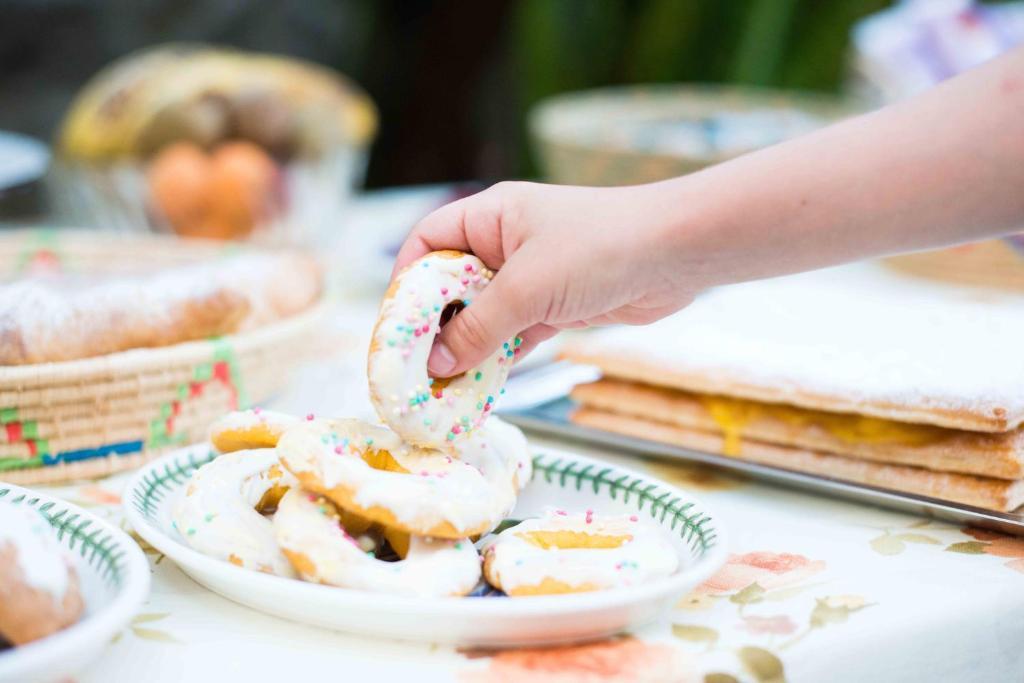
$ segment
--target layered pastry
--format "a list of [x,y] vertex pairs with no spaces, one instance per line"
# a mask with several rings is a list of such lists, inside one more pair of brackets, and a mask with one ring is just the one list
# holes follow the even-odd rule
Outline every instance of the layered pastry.
[[1014,346],[1024,332],[1024,298],[1006,293],[979,297],[977,292],[904,278],[868,265],[851,267],[737,286],[708,293],[685,311],[649,327],[605,330],[568,346],[565,357],[601,367],[604,379],[573,391],[579,407],[571,419],[589,427],[804,472],[998,510],[1012,510],[1024,503],[1024,393],[1024,361]]
[[288,58],[193,45],[169,45],[126,56],[100,72],[81,90],[68,112],[56,140],[55,196],[77,219],[118,226],[147,225],[185,235],[238,239],[255,234],[300,239],[326,226],[323,221],[336,219],[345,190],[353,187],[361,175],[365,151],[376,130],[376,114],[371,101],[356,84],[325,68]]

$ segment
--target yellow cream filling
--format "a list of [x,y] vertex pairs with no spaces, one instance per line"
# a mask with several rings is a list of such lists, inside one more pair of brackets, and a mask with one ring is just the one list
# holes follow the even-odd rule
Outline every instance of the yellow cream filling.
[[375,469],[385,471],[401,473],[410,473],[392,455],[388,450],[373,450],[367,449],[362,452],[361,457],[369,466]]
[[565,530],[552,531],[544,530],[533,531],[516,533],[516,536],[535,546],[545,549],[608,549],[617,548],[632,539],[631,535],[616,535],[594,534],[579,531]]
[[723,432],[723,454],[732,456],[739,455],[744,430],[750,423],[759,420],[777,420],[794,427],[818,427],[843,442],[854,444],[921,446],[936,442],[948,437],[952,430],[930,425],[912,424],[853,414],[835,413],[712,395],[700,395],[700,400],[712,418]]

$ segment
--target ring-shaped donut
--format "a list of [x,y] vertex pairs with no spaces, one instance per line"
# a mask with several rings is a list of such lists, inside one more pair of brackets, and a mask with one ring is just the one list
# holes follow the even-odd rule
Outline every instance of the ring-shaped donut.
[[435,380],[428,376],[427,361],[434,340],[451,313],[472,304],[494,276],[476,256],[456,251],[440,251],[431,253],[414,262],[398,274],[383,299],[371,342],[368,360],[368,378],[371,399],[380,419],[411,445],[444,449],[482,425],[493,408],[517,354],[521,340],[513,338],[478,366],[455,378]]
[[532,477],[533,467],[532,453],[525,435],[519,428],[500,419],[496,416],[490,416],[485,425],[465,440],[460,442],[455,450],[458,457],[465,462],[476,465],[487,476],[487,469],[495,459],[505,468],[517,494],[527,485]]
[[210,428],[210,440],[216,450],[221,453],[226,453],[242,450],[268,448],[273,448],[285,430],[300,420],[296,417],[283,413],[256,408],[231,412],[216,420]]
[[594,591],[637,585],[672,574],[678,567],[678,553],[663,535],[639,520],[636,515],[599,515],[591,512],[569,513],[563,510],[548,510],[544,516],[526,520],[501,532],[484,548],[484,574],[490,584],[512,597]]
[[282,576],[295,577],[294,571],[275,541],[271,521],[260,513],[271,513],[288,489],[297,485],[295,478],[281,466],[274,449],[236,451],[221,455],[193,472],[184,494],[172,511],[173,526],[190,547],[207,555],[227,561],[237,566]]
[[281,500],[273,522],[276,540],[301,578],[307,581],[360,590],[424,597],[465,595],[475,587],[480,578],[480,564],[478,552],[468,539],[450,540],[410,537],[403,560],[389,562],[378,559],[354,538],[351,530],[344,528],[339,510],[326,498],[295,489],[288,492]]
[[497,465],[485,473],[473,464],[440,452],[408,446],[392,430],[353,419],[325,420],[318,419],[295,425],[283,435],[276,448],[281,460],[306,490],[327,496],[338,506],[383,526],[416,535],[456,540],[481,534],[495,527],[514,506],[515,492],[508,469]]

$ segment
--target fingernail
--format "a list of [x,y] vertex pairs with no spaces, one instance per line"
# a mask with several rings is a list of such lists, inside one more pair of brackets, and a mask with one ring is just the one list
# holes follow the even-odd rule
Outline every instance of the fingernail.
[[444,377],[449,376],[456,366],[456,359],[449,348],[442,342],[437,342],[434,345],[428,358],[428,370],[434,375]]

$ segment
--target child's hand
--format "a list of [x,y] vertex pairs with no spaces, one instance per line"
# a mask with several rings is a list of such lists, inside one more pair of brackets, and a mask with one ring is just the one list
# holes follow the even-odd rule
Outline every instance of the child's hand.
[[[523,337],[523,354],[562,328],[612,323],[644,324],[652,322],[689,304],[698,287],[685,273],[686,264],[673,247],[678,241],[679,207],[657,206],[667,200],[651,186],[605,189],[559,186],[517,182],[501,183],[478,194],[438,209],[416,225],[397,256],[396,271],[432,250],[455,249],[473,253],[498,273],[485,292],[444,327],[427,364],[435,376],[456,375],[480,363],[506,340],[518,333]],[[674,224],[657,217],[671,217]]]

